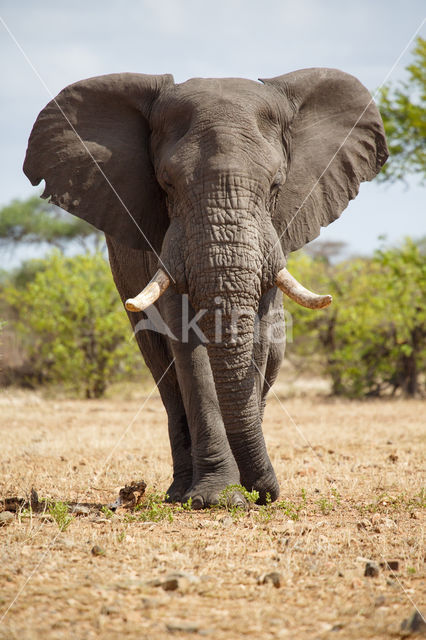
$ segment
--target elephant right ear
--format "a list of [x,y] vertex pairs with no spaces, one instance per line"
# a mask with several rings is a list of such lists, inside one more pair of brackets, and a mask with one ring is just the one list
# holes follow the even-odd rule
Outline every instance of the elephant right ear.
[[373,179],[389,156],[381,116],[369,92],[357,79],[336,69],[304,69],[262,81],[273,88],[279,98],[285,100],[286,109],[290,105],[290,162],[286,180],[279,194],[273,219],[285,254],[298,249],[318,236],[321,229],[337,219],[348,204],[357,195],[361,182]]
[[173,75],[158,76],[124,73],[94,77],[68,86],[41,111],[31,133],[23,170],[34,186],[44,179],[46,184],[42,197],[83,219],[131,248],[160,251],[163,238],[169,223],[164,194],[157,181],[150,158],[149,143],[150,136],[149,115],[154,102],[164,87],[173,84]]

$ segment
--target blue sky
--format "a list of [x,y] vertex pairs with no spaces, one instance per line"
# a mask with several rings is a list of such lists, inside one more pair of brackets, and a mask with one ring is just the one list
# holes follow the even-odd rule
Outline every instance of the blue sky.
[[[218,0],[214,2],[199,0],[97,0],[62,3],[57,1],[0,0],[0,56],[2,67],[0,126],[1,152],[0,163],[0,204],[5,204],[13,198],[24,198],[35,192],[21,170],[29,133],[36,116],[49,100],[68,84],[83,78],[111,72],[172,73],[177,83],[195,76],[211,77],[234,76],[254,79],[278,75],[300,68],[315,66],[335,67],[354,74],[373,92],[385,79],[394,82],[404,78],[404,68],[409,62],[413,41],[403,56],[399,57],[424,19],[426,12],[423,1],[375,0],[359,0],[355,3],[307,0]],[[418,237],[426,234],[425,191],[411,180],[409,187],[402,185],[382,186],[375,182],[362,185],[358,198],[351,203],[340,219],[321,232],[321,239],[346,241],[353,253],[369,253],[380,244],[377,236],[386,235],[389,242],[396,243],[407,235]],[[425,23],[418,34],[426,37]]]

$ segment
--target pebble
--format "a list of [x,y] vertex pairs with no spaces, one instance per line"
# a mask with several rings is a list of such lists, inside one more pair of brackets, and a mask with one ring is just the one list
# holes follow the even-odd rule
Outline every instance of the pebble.
[[91,550],[92,555],[95,556],[103,556],[105,555],[105,551],[98,545],[94,545]]
[[367,562],[365,566],[364,575],[366,577],[377,577],[379,574],[379,568],[377,564],[373,562]]
[[82,505],[77,504],[71,509],[71,513],[75,515],[89,515],[91,512],[89,508]]
[[380,563],[380,566],[385,569],[388,570],[396,572],[399,571],[399,561],[395,560],[391,560],[384,562]]
[[257,581],[259,585],[268,584],[268,583],[273,584],[274,588],[279,588],[283,585],[283,580],[282,575],[278,572],[273,572],[265,574],[264,574],[259,577]]
[[12,523],[13,520],[15,519],[14,514],[8,511],[4,511],[0,513],[0,527],[2,526],[6,526]]
[[165,591],[187,591],[191,583],[195,583],[200,580],[195,576],[190,574],[180,573],[174,573],[166,576],[162,578],[155,579],[148,582],[149,586],[160,587]]
[[168,623],[166,626],[167,630],[171,632],[172,633],[176,632],[181,633],[198,633],[199,631],[199,627],[193,625],[183,624],[177,624]]

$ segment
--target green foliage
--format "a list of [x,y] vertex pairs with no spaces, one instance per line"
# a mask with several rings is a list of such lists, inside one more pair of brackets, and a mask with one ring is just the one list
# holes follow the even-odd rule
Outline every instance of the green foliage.
[[103,507],[102,505],[101,511],[105,517],[105,518],[110,519],[115,515],[113,511],[105,505]]
[[411,514],[414,511],[418,509],[426,509],[426,490],[423,486],[418,492],[411,496],[404,493],[395,495],[391,495],[385,492],[379,495],[373,502],[355,506],[361,514],[374,513],[378,512],[387,513],[392,511],[397,512],[405,511]]
[[12,284],[5,287],[1,298],[15,313],[15,329],[20,336],[31,364],[32,383],[62,383],[77,393],[84,392],[87,398],[103,396],[108,384],[123,377],[135,369],[141,369],[142,363],[135,341],[129,341],[130,329],[111,276],[109,268],[101,254],[88,254],[67,258],[56,252],[41,261],[34,277],[21,288]]
[[324,515],[328,515],[334,508],[334,504],[329,500],[324,497],[317,501],[318,506],[319,506],[321,511]]
[[98,242],[103,242],[103,235],[92,226],[84,221],[37,197],[32,197],[26,200],[14,200],[0,210],[0,247],[12,247],[21,243],[35,244],[42,243],[48,243],[61,249],[72,240],[78,240],[84,247],[88,237]]
[[401,391],[410,397],[424,390],[425,381],[420,375],[426,365],[426,313],[424,303],[426,296],[426,266],[422,244],[407,239],[402,247],[377,251],[372,259],[353,259],[333,266],[320,258],[314,259],[302,253],[296,254],[290,260],[290,269],[297,279],[313,290],[331,293],[334,299],[330,308],[317,312],[304,309],[291,302],[285,303],[292,316],[294,343],[288,346],[288,353],[293,361],[306,359],[311,370],[316,367],[318,372],[326,373],[331,377],[333,394],[357,397]]
[[233,508],[231,505],[232,503],[232,498],[235,493],[240,493],[246,500],[250,504],[255,504],[259,498],[259,492],[255,490],[249,492],[246,488],[239,484],[228,485],[221,493],[220,492],[218,506],[225,509],[229,510]]
[[408,81],[400,82],[397,86],[387,85],[382,88],[379,95],[378,104],[384,123],[390,153],[390,157],[380,174],[379,178],[393,182],[405,178],[406,174],[416,174],[424,184],[426,177],[426,40],[418,36],[413,52],[414,60],[406,69],[408,73]]
[[164,493],[160,493],[153,491],[145,495],[142,503],[137,505],[134,512],[137,512],[136,519],[137,520],[145,522],[158,522],[164,520],[173,521],[173,511],[171,506],[164,502],[166,497]]
[[74,517],[69,514],[69,506],[65,503],[60,501],[49,505],[48,510],[50,514],[53,518],[61,532],[65,531],[69,526],[74,519]]
[[300,513],[302,509],[306,507],[307,501],[307,497],[306,490],[302,488],[301,493],[301,500],[297,502],[293,502],[288,500],[282,500],[277,502],[272,506],[276,509],[283,512],[290,519],[295,521],[299,519]]
[[24,261],[17,267],[2,274],[2,282],[3,286],[7,286],[8,284],[12,284],[18,288],[21,288],[34,279],[39,271],[43,271],[46,267],[46,263],[45,259],[30,259]]
[[189,497],[187,501],[181,505],[182,510],[187,511],[192,511],[192,497]]

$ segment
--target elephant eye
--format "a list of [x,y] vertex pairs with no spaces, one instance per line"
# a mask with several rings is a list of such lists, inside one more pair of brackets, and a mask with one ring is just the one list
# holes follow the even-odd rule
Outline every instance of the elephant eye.
[[283,182],[283,175],[281,170],[279,170],[276,175],[272,182],[271,187],[271,191],[275,191],[280,187]]
[[163,188],[170,190],[174,188],[168,173],[165,169],[162,173],[161,178],[161,182],[163,186]]

